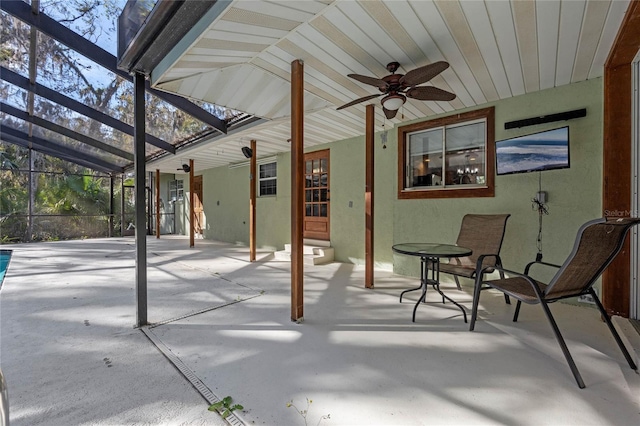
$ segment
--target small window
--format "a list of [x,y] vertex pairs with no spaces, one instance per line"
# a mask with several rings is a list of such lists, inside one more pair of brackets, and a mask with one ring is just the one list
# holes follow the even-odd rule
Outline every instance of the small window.
[[398,199],[433,198],[494,197],[494,108],[485,109],[405,126],[398,128],[399,154]]
[[176,180],[169,182],[169,200],[172,201],[182,200],[184,195],[183,182],[183,180]]
[[259,167],[259,196],[272,196],[276,195],[277,187],[277,162],[271,162],[273,163],[261,164]]

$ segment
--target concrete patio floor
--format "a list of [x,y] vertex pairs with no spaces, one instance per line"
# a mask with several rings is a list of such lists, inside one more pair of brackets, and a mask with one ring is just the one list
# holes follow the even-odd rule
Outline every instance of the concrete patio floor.
[[[0,295],[0,364],[8,383],[12,425],[226,425],[216,413],[208,412],[206,400],[154,345],[152,340],[180,363],[204,389],[221,398],[228,395],[245,407],[235,418],[249,425],[416,425],[429,424],[640,425],[640,375],[629,368],[597,312],[589,307],[555,304],[551,306],[587,386],[579,390],[540,308],[524,306],[518,323],[511,322],[512,309],[499,294],[484,291],[476,331],[470,333],[460,311],[431,293],[412,324],[411,315],[418,293],[409,293],[402,304],[398,303],[399,292],[416,285],[416,279],[376,270],[375,290],[363,289],[364,268],[339,262],[320,266],[305,266],[305,322],[298,324],[290,321],[290,264],[273,260],[271,253],[258,253],[258,262],[248,263],[248,248],[199,239],[191,250],[185,237],[148,238],[148,298],[150,327],[135,330],[134,240],[130,238],[10,245],[14,253]],[[450,281],[442,285],[447,294],[468,308],[472,307],[469,282],[460,293]],[[305,409],[307,399],[313,400],[305,419],[286,403]]]

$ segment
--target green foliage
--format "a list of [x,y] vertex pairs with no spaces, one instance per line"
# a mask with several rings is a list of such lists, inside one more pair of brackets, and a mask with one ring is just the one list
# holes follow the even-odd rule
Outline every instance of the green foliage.
[[0,169],[14,170],[18,170],[19,166],[15,163],[11,155],[6,152],[4,150],[0,151]]
[[70,175],[52,179],[47,174],[40,174],[36,196],[39,207],[42,213],[55,214],[76,214],[80,215],[99,214],[108,214],[109,198],[109,193],[103,178],[86,175]]
[[[0,143],[1,160],[4,166],[0,171],[0,237],[4,242],[34,240],[51,241],[77,238],[106,237],[108,232],[108,215],[110,211],[110,177],[100,176],[91,171],[65,161],[34,152],[32,160],[35,171],[44,169],[48,172],[33,172],[31,186],[33,193],[33,221],[32,234],[28,236],[29,188],[29,164],[28,151],[18,146]],[[120,196],[121,186],[118,181],[114,186],[115,229],[119,229],[120,215]],[[126,211],[131,211],[130,200],[125,196]],[[20,170],[11,165],[20,165]]]
[[26,222],[24,217],[16,216],[26,212],[28,207],[28,175],[18,171],[22,152],[18,146],[2,144],[0,152],[0,229],[1,233],[0,238],[2,243],[14,242],[18,242],[23,238],[26,227]]
[[[303,419],[305,426],[308,426],[307,415],[308,415],[310,406],[313,402],[313,400],[306,398],[307,403],[306,408],[302,410],[297,407],[292,400],[286,404],[287,408],[293,408]],[[320,417],[316,425],[318,425],[323,421],[321,420],[330,419],[330,414],[327,414]]]
[[[62,43],[40,33],[35,45],[37,61],[37,82],[133,126],[133,86],[131,82],[108,72]],[[120,0],[41,0],[40,7],[42,12],[82,36],[115,54],[117,42],[117,20],[124,2]],[[147,125],[148,133],[175,144],[212,131],[211,127],[152,94],[146,93]],[[103,125],[99,122],[79,115],[66,108],[46,100],[38,100],[34,106],[34,115],[80,133],[86,134],[131,153],[134,145],[132,137]],[[0,17],[0,28],[2,39],[0,59],[7,68],[27,74],[29,68],[30,26],[4,13]],[[14,86],[6,85],[0,87],[0,96],[22,110],[27,110],[26,92]],[[222,119],[228,119],[240,113],[198,101],[198,105]],[[4,124],[17,128],[21,128],[22,121],[7,117]],[[138,6],[150,10],[156,2],[152,0],[138,1]],[[52,132],[39,128],[39,137],[48,138]],[[77,145],[76,141],[62,136],[65,145]],[[50,139],[60,139],[59,135]]]
[[233,411],[238,410],[242,410],[245,408],[239,404],[233,404],[232,406],[233,401],[231,396],[227,396],[220,401],[219,401],[211,405],[208,409],[210,411],[216,411],[220,412],[223,418],[227,418]]
[[[36,153],[30,154],[30,150],[0,141],[0,238],[12,240],[65,239],[81,236],[103,236],[109,211],[109,179],[92,176],[94,173],[76,164],[52,156]],[[29,75],[30,50],[35,49],[36,81],[44,86],[131,125],[133,115],[133,84],[105,70],[66,45],[41,32],[32,40],[30,26],[6,13],[0,13],[0,33],[2,41],[0,60],[4,66],[22,75]],[[123,4],[123,0],[43,0],[38,3],[42,13],[103,47],[112,46],[115,54],[117,17]],[[14,85],[2,84],[0,88],[0,99],[23,111],[30,111],[29,106],[33,106],[33,115],[68,129],[81,133],[128,152],[133,151],[133,137],[53,102],[39,97],[31,104],[26,91]],[[171,142],[181,141],[211,131],[209,126],[147,92],[147,125],[149,133]],[[36,126],[34,135],[47,140],[52,140],[79,151],[91,153],[93,149],[83,150],[80,142],[47,129]],[[4,113],[3,125],[25,131],[27,122]],[[133,211],[133,198],[125,196],[126,205],[122,207],[116,201],[114,223],[117,228],[121,219],[118,210],[124,208],[126,215]],[[231,111],[214,105],[198,102],[202,107],[220,117],[229,118]],[[50,215],[31,218],[34,226],[30,227],[28,217],[30,204],[35,215]],[[115,185],[115,201],[120,199],[120,185]],[[155,4],[155,0],[143,0],[148,10]],[[119,164],[124,159],[112,160]],[[32,180],[26,170],[32,171]],[[108,160],[111,154],[103,153]],[[48,172],[59,174],[57,178]],[[125,226],[131,220],[127,216]]]

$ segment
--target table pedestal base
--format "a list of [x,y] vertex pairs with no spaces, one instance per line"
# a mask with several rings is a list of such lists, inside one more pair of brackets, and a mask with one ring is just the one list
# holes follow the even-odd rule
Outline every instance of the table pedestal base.
[[[414,307],[413,311],[412,322],[415,322],[415,317],[417,309],[421,302],[426,303],[426,298],[427,286],[430,285],[442,296],[443,305],[447,299],[462,311],[465,323],[467,323],[467,317],[465,308],[446,295],[441,291],[439,283],[439,257],[432,258],[432,257],[425,256],[421,258],[421,283],[420,287],[409,289],[402,292],[400,296],[400,302],[402,302],[402,298],[405,293],[420,290],[422,290],[422,293]],[[431,272],[431,278],[429,278],[429,272]],[[430,263],[432,267],[428,267]]]

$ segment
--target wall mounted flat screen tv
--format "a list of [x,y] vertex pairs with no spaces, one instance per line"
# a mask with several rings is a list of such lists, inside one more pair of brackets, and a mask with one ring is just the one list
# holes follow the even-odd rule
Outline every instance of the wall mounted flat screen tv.
[[518,173],[524,173],[557,169],[570,168],[569,131],[569,126],[499,141],[496,141],[496,167],[497,175],[502,175]]

